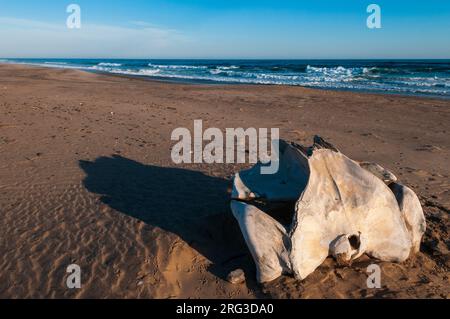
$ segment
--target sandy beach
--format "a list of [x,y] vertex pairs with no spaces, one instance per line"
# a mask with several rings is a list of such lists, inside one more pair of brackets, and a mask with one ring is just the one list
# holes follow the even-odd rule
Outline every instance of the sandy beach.
[[[450,100],[390,95],[329,91],[290,86],[182,84],[162,82],[72,70],[0,64],[0,274],[0,298],[372,298],[450,298],[449,212],[450,208]],[[171,132],[178,127],[193,128],[194,119],[202,119],[204,127],[249,127],[280,128],[281,138],[310,146],[314,135],[320,135],[338,147],[343,153],[356,160],[376,162],[389,169],[418,194],[428,221],[420,253],[401,264],[379,262],[382,272],[382,289],[368,289],[366,267],[374,261],[364,255],[350,267],[338,267],[331,257],[306,280],[299,282],[287,276],[260,286],[255,282],[255,266],[237,224],[230,211],[228,190],[231,176],[246,165],[222,164],[174,164],[171,158]],[[66,267],[73,263],[80,265],[82,272],[82,289],[68,289]],[[246,283],[234,285],[226,281],[227,273],[241,267],[247,278]]]

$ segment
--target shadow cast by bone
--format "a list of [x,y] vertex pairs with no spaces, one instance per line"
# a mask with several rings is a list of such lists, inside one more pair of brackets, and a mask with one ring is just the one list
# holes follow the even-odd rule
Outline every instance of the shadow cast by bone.
[[168,168],[142,164],[121,156],[115,155],[111,157],[100,157],[93,161],[80,161],[79,165],[87,175],[83,182],[88,191],[101,195],[101,201],[117,211],[142,221],[148,225],[158,227],[166,231],[177,235],[189,245],[212,262],[209,271],[220,278],[225,279],[229,271],[238,267],[243,268],[246,274],[248,288],[256,290],[254,264],[238,226],[232,215],[229,206],[228,181],[224,179],[206,175],[201,172],[178,168]]

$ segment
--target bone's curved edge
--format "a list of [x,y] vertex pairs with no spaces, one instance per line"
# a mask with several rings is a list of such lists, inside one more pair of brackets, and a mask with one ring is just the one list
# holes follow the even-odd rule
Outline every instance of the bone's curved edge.
[[419,199],[413,190],[406,186],[399,183],[392,183],[390,187],[396,198],[401,212],[411,238],[412,246],[412,253],[419,253],[421,240],[426,230],[426,220]]
[[235,174],[232,180],[232,186],[231,199],[245,200],[262,199],[268,201],[296,201],[298,198],[307,181],[308,171],[308,163],[307,156],[297,147],[280,139],[279,143],[280,149],[279,167],[278,171],[273,174],[263,174],[261,171],[263,164],[259,162],[251,168],[243,170]]
[[389,170],[376,163],[372,162],[359,162],[359,165],[366,170],[370,172],[382,180],[385,184],[389,185],[393,183],[397,182],[398,178]]
[[238,199],[242,200],[251,199],[256,197],[254,193],[245,185],[241,178],[239,173],[236,173],[233,178],[233,186],[231,196],[232,199]]
[[288,258],[289,242],[285,228],[274,219],[256,207],[252,205],[233,200],[230,205],[234,216],[238,222],[244,238],[255,262],[257,273],[257,281],[260,283],[269,282],[279,277],[284,273],[291,273],[290,263]]

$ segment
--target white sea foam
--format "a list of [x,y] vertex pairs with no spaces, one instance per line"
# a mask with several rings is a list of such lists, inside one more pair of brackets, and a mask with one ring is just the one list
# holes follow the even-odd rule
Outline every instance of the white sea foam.
[[109,68],[102,67],[96,66],[94,66],[90,68],[90,69],[98,71],[116,74],[130,75],[145,76],[151,76],[155,75],[160,72],[160,70],[144,69],[140,69],[136,70],[132,69]]
[[218,66],[217,69],[222,70],[228,70],[239,69],[239,67],[234,65],[230,65],[232,66]]
[[119,63],[110,63],[106,62],[102,62],[98,64],[98,66],[113,67],[119,67],[123,65]]
[[67,63],[65,62],[44,62],[44,64],[55,65],[67,65]]
[[225,71],[218,69],[213,69],[209,71],[211,74],[216,75],[223,73],[227,73]]
[[236,73],[232,70],[236,70],[240,67],[233,65],[229,66],[218,66],[214,69],[210,70],[209,72],[214,75],[221,74],[225,74],[230,75],[228,76],[243,74],[241,73]]
[[165,65],[155,64],[149,63],[148,66],[151,67],[161,69],[194,69],[192,70],[199,69],[206,69],[209,67],[205,66],[186,65]]

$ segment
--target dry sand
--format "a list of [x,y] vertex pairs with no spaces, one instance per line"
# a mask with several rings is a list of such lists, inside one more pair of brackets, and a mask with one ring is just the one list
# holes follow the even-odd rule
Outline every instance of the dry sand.
[[[301,87],[175,84],[66,70],[9,65],[0,65],[0,297],[76,298],[266,298],[358,298],[362,297],[413,298],[422,297],[449,298],[449,266],[450,152],[450,101],[423,98],[314,90]],[[354,160],[375,161],[388,168],[418,193],[426,213],[428,228],[419,254],[400,264],[382,262],[382,289],[366,288],[366,268],[373,260],[363,257],[351,267],[338,268],[331,258],[302,283],[286,276],[261,287],[254,282],[254,264],[229,208],[227,189],[231,174],[241,167],[234,165],[174,165],[170,158],[171,132],[176,127],[193,128],[193,119],[202,119],[205,127],[279,127],[282,138],[310,145],[314,133],[324,136]],[[82,268],[82,289],[66,289],[66,266],[75,262]],[[243,267],[248,280],[245,284],[233,285],[225,280],[228,272]]]

